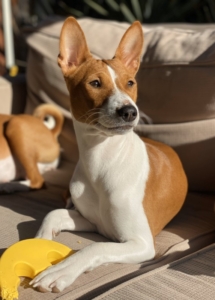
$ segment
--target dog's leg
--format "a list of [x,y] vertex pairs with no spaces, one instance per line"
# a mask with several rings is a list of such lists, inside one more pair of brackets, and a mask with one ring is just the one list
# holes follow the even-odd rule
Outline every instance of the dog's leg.
[[42,238],[51,240],[54,237],[59,234],[62,230],[79,231],[89,231],[91,232],[96,231],[96,227],[91,223],[83,217],[81,215],[78,211],[74,210],[60,209],[58,209],[51,212],[45,217],[41,226],[37,234],[36,233],[36,238]]
[[42,292],[51,291],[55,292],[59,292],[63,290],[74,282],[77,277],[84,272],[92,269],[106,263],[138,263],[149,260],[153,258],[155,254],[154,246],[145,240],[138,238],[122,243],[95,243],[90,245],[76,253],[67,258],[63,261],[56,265],[52,266],[41,273],[32,280],[30,284]]
[[27,180],[23,184],[27,185],[28,182],[31,189],[38,189],[42,188],[44,184],[44,180],[42,176],[39,172],[39,170],[36,161],[32,158],[28,157],[27,159],[24,157],[20,155],[21,154],[17,152],[20,150],[17,150],[16,153],[17,156],[24,168],[26,172],[26,176]]
[[[25,171],[26,175],[26,179],[30,181],[30,188],[37,189],[41,188],[44,184],[44,180],[39,171],[37,163],[37,154],[36,149],[30,142],[29,144],[28,136],[23,134],[23,124],[20,124],[19,119],[13,118],[8,124],[5,130],[5,134],[13,154],[18,160],[21,164]],[[17,144],[19,145],[17,148]]]

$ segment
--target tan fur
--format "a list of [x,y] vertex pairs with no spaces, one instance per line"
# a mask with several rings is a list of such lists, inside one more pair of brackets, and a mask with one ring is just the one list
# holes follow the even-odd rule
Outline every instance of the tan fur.
[[[37,164],[38,162],[43,163],[50,163],[59,157],[60,151],[60,146],[57,140],[57,137],[61,130],[63,123],[63,117],[59,111],[49,105],[42,105],[34,111],[35,116],[27,115],[18,115],[8,116],[0,115],[0,122],[2,135],[0,135],[1,149],[1,159],[11,155],[11,154],[15,157],[25,170],[26,176],[30,181],[31,188],[41,188],[44,182],[43,178],[39,172]],[[56,125],[52,132],[43,123],[42,119],[47,113],[56,117]]]
[[[113,87],[109,73],[106,65],[103,61],[90,58],[85,64],[81,65],[75,73],[71,72],[70,76],[65,78],[70,95],[70,100],[72,113],[76,119],[82,122],[90,123],[92,121],[89,117],[88,112],[93,109],[97,108],[99,109],[110,95],[112,91]],[[92,87],[89,83],[97,79],[105,83],[101,88],[97,89]]]
[[4,132],[5,128],[4,129],[4,124],[10,120],[11,116],[5,115],[0,115],[0,147],[0,160],[3,159],[4,159],[11,155],[11,152],[6,139],[5,138]]
[[[115,58],[115,59],[110,60],[106,60],[106,62],[115,72],[117,77],[116,78],[116,84],[119,89],[130,96],[132,100],[136,103],[137,95],[137,85],[134,75],[135,77],[135,74],[131,72],[129,72],[120,59]],[[129,80],[132,80],[135,84],[132,86],[128,86],[127,84]]]
[[[141,56],[143,48],[143,36],[141,24],[137,21],[136,20],[128,29],[123,36],[118,47],[114,58],[118,58],[128,70],[129,74],[132,74],[132,76],[136,76],[135,75],[138,70],[140,63]],[[140,35],[139,36],[138,41],[136,38],[136,34]]]
[[150,172],[146,187],[144,200],[143,203],[144,208],[151,230],[153,236],[155,237],[165,226],[180,210],[184,202],[187,191],[187,180],[181,163],[177,155],[173,149],[166,145],[149,139],[142,138],[146,145],[150,163]]
[[[70,17],[68,18],[67,18],[63,25],[61,32],[60,43],[60,52],[58,56],[58,65],[60,66],[65,77],[69,77],[71,73],[71,71],[75,71],[78,65],[79,67],[83,62],[92,57],[88,48],[84,34],[79,25],[75,19],[71,17]],[[71,55],[73,49],[79,49],[78,53]],[[71,40],[73,44],[70,44]]]

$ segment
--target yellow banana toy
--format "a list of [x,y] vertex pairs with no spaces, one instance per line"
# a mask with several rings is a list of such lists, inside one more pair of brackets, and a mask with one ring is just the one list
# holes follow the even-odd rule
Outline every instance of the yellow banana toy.
[[36,275],[50,266],[57,263],[73,253],[71,249],[64,245],[57,242],[48,240],[40,239],[27,239],[14,244],[7,249],[1,257],[0,262],[0,286],[1,296],[3,300],[9,300],[18,299],[18,287],[20,283],[20,279],[19,276],[34,278]]

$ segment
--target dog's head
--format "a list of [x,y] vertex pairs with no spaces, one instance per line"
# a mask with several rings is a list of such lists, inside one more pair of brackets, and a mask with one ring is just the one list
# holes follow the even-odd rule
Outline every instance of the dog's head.
[[63,114],[61,112],[55,105],[49,104],[41,104],[34,110],[33,115],[34,116],[40,119],[48,129],[52,132],[56,139],[58,137],[62,129],[63,124],[64,120]]
[[98,60],[92,57],[89,51],[84,34],[77,21],[70,16],[65,22],[62,28],[60,39],[60,53],[58,59],[58,63],[62,70],[70,94],[71,110],[74,119],[78,121],[92,126],[104,133],[109,135],[116,134],[122,134],[131,130],[137,125],[139,117],[138,109],[135,103],[137,96],[137,85],[135,79],[136,72],[138,71],[143,45],[143,34],[141,24],[137,21],[132,24],[125,33],[120,42],[113,59],[107,60]]

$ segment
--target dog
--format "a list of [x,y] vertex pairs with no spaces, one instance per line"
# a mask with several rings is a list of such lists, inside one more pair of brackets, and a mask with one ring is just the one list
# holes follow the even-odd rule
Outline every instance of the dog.
[[0,115],[0,193],[11,193],[17,191],[23,191],[31,189],[39,189],[43,187],[44,183],[43,173],[58,166],[60,151],[60,146],[58,142],[58,137],[62,129],[64,118],[59,109],[53,105],[49,104],[42,104],[35,109],[32,115],[23,114],[21,115]]
[[187,180],[181,163],[177,155],[172,148],[161,143],[147,139],[141,139],[133,130],[138,123],[139,113],[136,103],[137,93],[137,84],[135,80],[135,75],[139,68],[143,45],[143,34],[141,24],[137,21],[130,26],[122,38],[113,59],[107,60],[98,60],[92,57],[88,49],[83,31],[75,19],[70,16],[64,23],[60,37],[60,53],[58,59],[58,63],[62,70],[70,96],[71,111],[80,155],[76,168],[70,183],[70,192],[75,209],[58,209],[51,212],[46,216],[35,238],[51,239],[63,230],[97,232],[113,241],[106,243],[95,243],[88,246],[55,265],[42,272],[29,283],[42,292],[60,292],[70,285],[80,274],[106,263],[140,263],[153,259],[155,255],[154,238],[179,211],[184,203],[187,191]]

